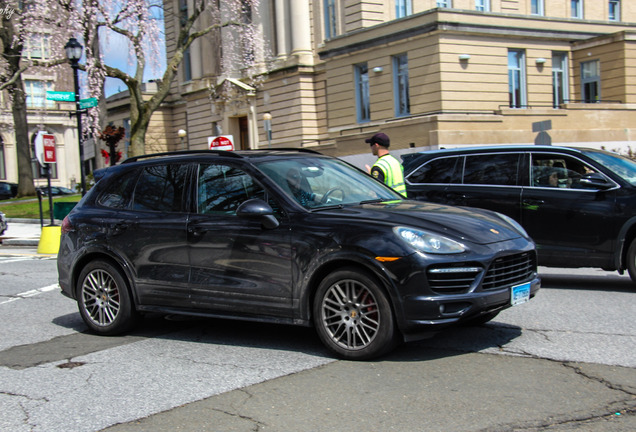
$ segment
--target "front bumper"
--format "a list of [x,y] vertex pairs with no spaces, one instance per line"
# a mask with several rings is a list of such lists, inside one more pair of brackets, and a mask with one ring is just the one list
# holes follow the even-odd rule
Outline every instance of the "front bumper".
[[[406,341],[422,339],[431,336],[444,329],[478,317],[482,315],[503,310],[511,307],[511,287],[508,288],[456,295],[442,296],[409,296],[403,298],[403,309],[404,315],[399,326]],[[541,287],[540,279],[536,277],[531,280],[530,298],[534,297]]]

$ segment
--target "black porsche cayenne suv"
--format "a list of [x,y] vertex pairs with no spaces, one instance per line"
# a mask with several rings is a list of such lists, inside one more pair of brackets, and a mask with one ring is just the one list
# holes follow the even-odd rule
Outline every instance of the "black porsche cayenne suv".
[[96,172],[97,183],[63,221],[58,263],[59,279],[64,295],[76,300],[83,320],[92,331],[105,336],[125,332],[146,312],[198,315],[314,326],[322,342],[338,356],[350,359],[369,359],[387,352],[400,342],[422,338],[455,324],[487,322],[504,309],[531,299],[540,287],[534,243],[516,222],[504,215],[485,210],[468,210],[450,206],[410,201],[358,169],[338,159],[307,151],[201,151],[142,156]]

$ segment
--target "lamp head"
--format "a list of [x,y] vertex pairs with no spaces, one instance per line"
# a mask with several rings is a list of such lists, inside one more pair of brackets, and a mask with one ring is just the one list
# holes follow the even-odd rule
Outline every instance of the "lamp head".
[[83,47],[75,38],[70,38],[64,48],[66,52],[67,57],[71,63],[77,63],[80,59],[82,55]]

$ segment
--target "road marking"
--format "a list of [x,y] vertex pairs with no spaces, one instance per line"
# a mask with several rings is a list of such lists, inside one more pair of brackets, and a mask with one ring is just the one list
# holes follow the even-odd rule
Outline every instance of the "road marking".
[[59,284],[55,284],[44,287],[33,290],[30,290],[25,292],[16,294],[11,298],[7,300],[0,301],[0,305],[27,298],[31,297],[47,292],[52,291],[59,288]]

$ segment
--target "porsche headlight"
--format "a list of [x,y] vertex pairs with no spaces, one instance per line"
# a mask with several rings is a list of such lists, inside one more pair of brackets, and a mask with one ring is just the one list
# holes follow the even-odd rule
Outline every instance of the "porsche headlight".
[[434,254],[455,254],[465,252],[465,248],[462,244],[441,235],[417,229],[405,227],[394,227],[393,230],[397,236],[417,251]]

